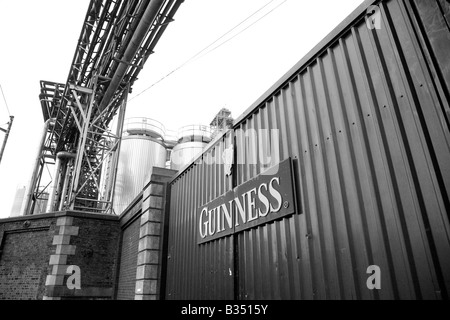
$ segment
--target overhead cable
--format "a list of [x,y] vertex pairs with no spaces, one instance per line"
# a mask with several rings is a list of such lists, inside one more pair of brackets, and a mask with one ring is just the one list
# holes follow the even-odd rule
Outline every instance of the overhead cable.
[[250,15],[210,44],[198,52],[179,66],[174,69],[157,81],[139,93],[128,100],[130,101],[146,92],[147,91],[174,73],[190,63],[207,55],[223,45],[236,37],[261,20],[276,9],[286,2],[288,0],[285,0],[269,11],[261,17],[253,22],[249,25],[230,38],[221,43],[214,47],[210,50],[203,54],[202,53],[211,47],[227,35],[254,16],[266,7],[276,0],[271,0]]

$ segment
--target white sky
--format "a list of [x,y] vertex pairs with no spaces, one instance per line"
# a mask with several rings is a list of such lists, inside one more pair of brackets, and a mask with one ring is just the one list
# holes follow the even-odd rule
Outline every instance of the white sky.
[[[209,124],[216,113],[223,107],[230,109],[234,118],[238,118],[246,109],[358,6],[363,0],[323,0],[319,1],[299,0],[273,0],[270,4],[258,14],[219,42],[215,46],[237,33],[281,3],[279,7],[246,30],[212,52],[187,65],[131,101],[127,108],[127,117],[144,116],[159,120],[169,129],[175,130],[184,125],[195,124]],[[86,12],[90,0],[34,0],[14,1],[0,0],[0,81],[11,112],[15,119],[0,167],[0,219],[9,216],[17,187],[26,186],[30,177],[43,124],[43,118],[38,97],[40,89],[39,80],[45,80],[65,83]],[[175,16],[175,21],[169,25],[140,74],[140,78],[135,84],[131,98],[150,86],[253,13],[271,0],[185,0]],[[9,118],[3,98],[0,96],[0,125],[3,129]],[[0,131],[0,147],[5,135]]]

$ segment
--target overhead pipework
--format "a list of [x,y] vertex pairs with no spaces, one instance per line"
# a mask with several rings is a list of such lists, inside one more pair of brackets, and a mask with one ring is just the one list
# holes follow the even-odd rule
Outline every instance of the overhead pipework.
[[[70,161],[75,158],[76,154],[62,151],[57,154],[55,167],[55,171],[54,178],[51,184],[49,191],[49,196],[46,209],[46,212],[50,212],[54,211],[58,208],[63,207],[65,201],[67,188],[67,184],[69,180],[68,175],[70,171]],[[63,183],[63,186],[60,186],[60,179]]]
[[[64,190],[66,199],[58,208],[101,213],[112,213],[112,184],[106,191],[100,188],[100,177],[105,159],[117,158],[119,150],[128,93],[165,30],[177,11],[183,0],[132,0],[128,1],[98,0],[91,0],[88,8],[67,79],[66,84],[42,81],[40,99],[44,121],[54,117],[54,125],[48,128],[45,142],[42,146],[43,157],[51,157],[55,162],[58,152],[67,152],[76,154],[69,173],[61,177],[60,185],[65,186]],[[31,214],[32,203],[38,189],[35,182],[28,200],[26,214]],[[112,119],[117,116],[118,125],[114,133],[109,129]],[[42,172],[33,172],[32,182],[40,181]],[[111,167],[110,172],[115,172],[117,168]],[[116,166],[118,161],[116,159],[111,162]]]

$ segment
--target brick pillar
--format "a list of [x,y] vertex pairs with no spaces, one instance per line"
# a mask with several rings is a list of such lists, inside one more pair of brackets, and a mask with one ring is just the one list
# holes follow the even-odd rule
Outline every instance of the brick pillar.
[[50,256],[49,266],[50,264],[52,267],[52,271],[50,275],[47,275],[45,286],[46,286],[46,294],[43,298],[43,300],[60,300],[60,295],[55,293],[55,289],[65,286],[64,280],[67,270],[67,259],[69,255],[74,255],[77,247],[69,244],[71,236],[77,236],[79,231],[79,227],[73,226],[73,217],[65,216],[57,218],[56,224],[59,229],[59,234],[55,234],[53,238],[53,245],[56,245],[55,254]]
[[140,220],[140,228],[137,266],[136,279],[135,300],[156,300],[160,299],[161,274],[163,225],[164,221],[164,210],[166,202],[166,194],[167,184],[177,171],[154,167],[151,172],[148,183],[143,191],[142,214]]

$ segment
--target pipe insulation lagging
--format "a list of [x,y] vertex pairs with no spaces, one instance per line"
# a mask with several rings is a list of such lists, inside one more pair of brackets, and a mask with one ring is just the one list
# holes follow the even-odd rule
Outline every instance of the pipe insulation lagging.
[[147,7],[139,24],[124,54],[107,90],[104,95],[99,107],[101,111],[108,105],[119,87],[129,66],[132,62],[141,45],[144,40],[146,35],[152,26],[165,0],[152,0]]

